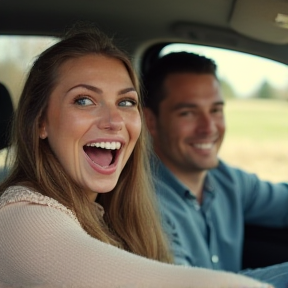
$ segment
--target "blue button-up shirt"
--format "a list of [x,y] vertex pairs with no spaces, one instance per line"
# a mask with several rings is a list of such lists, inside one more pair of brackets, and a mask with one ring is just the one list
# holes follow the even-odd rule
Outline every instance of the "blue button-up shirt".
[[241,268],[244,222],[248,223],[269,226],[288,226],[288,183],[273,184],[269,182],[261,181],[256,175],[246,173],[242,170],[233,168],[220,161],[218,167],[208,171],[204,184],[202,204],[200,206],[194,194],[186,187],[161,163],[153,168],[155,173],[155,184],[158,198],[163,218],[163,224],[171,242],[176,264],[205,267],[213,269],[238,272]]

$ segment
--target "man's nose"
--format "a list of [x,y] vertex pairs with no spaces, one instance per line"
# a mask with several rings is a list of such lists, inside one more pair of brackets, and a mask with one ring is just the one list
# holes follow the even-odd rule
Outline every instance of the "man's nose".
[[212,116],[208,114],[201,114],[198,120],[197,129],[199,132],[206,133],[210,133],[214,131],[215,129],[215,122]]

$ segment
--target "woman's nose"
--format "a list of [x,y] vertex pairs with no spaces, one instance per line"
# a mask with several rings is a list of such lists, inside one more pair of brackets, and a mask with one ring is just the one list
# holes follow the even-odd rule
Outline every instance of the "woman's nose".
[[113,107],[105,105],[101,109],[101,116],[100,114],[98,125],[100,129],[112,130],[117,131],[122,129],[123,125],[123,119],[121,113],[117,108],[118,107]]

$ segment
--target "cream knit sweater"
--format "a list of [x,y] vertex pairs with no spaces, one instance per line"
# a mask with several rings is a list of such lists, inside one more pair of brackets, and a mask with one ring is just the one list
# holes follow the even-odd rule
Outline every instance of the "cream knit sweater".
[[102,242],[89,236],[81,227],[73,212],[54,200],[21,186],[13,186],[6,190],[0,199],[0,287],[102,287],[121,287],[125,288],[148,287],[167,287],[228,288],[237,287],[241,288],[260,287],[269,287],[265,285],[246,277],[230,273],[213,271],[200,268],[191,268],[165,264],[134,255]]

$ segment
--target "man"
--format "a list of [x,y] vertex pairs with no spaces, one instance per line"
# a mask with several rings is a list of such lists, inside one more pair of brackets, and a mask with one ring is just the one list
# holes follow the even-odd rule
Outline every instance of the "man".
[[[256,176],[231,167],[217,158],[225,134],[224,103],[216,73],[216,65],[212,60],[192,53],[181,52],[169,54],[159,59],[151,69],[145,79],[146,88],[148,92],[145,111],[146,122],[152,137],[155,151],[161,161],[154,166],[156,189],[164,219],[164,227],[170,239],[175,259],[175,263],[238,272],[241,268],[244,222],[269,226],[288,226],[288,184],[273,184],[259,180]],[[281,265],[272,268],[253,270],[244,273],[253,277],[266,280],[284,272],[288,284],[288,264],[283,264],[281,273]]]

